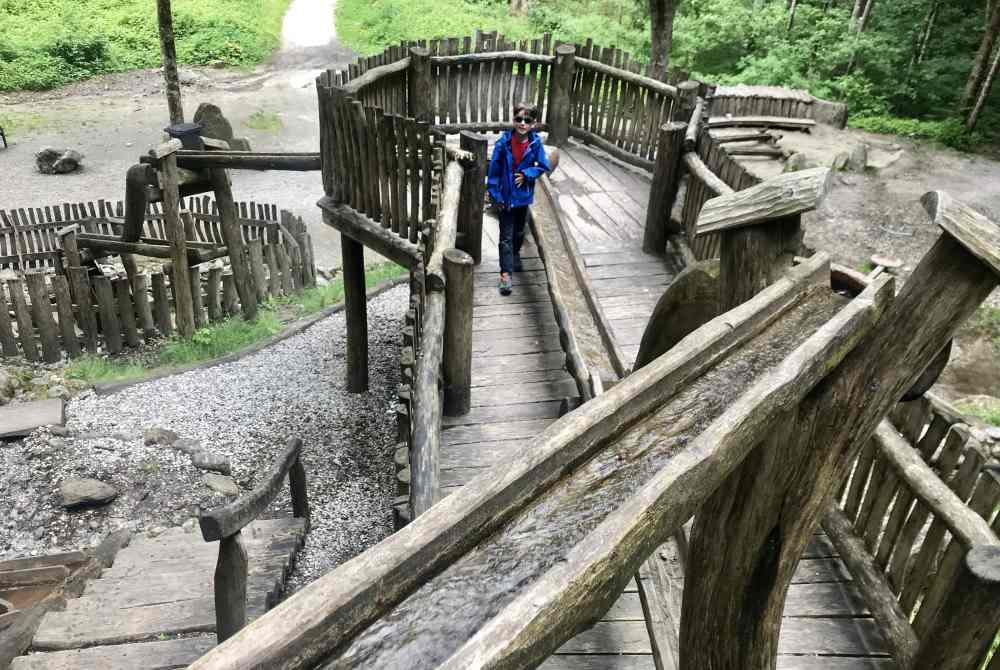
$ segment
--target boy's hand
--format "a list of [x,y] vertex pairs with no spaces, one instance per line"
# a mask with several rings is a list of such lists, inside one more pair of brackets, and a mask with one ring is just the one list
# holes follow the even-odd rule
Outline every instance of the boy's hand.
[[523,186],[525,181],[525,177],[523,173],[517,171],[514,175],[514,180],[517,187],[519,188]]

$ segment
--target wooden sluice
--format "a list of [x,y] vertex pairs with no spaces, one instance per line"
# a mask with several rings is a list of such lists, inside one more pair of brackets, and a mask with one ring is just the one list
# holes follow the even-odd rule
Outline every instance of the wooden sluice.
[[[799,259],[800,216],[824,197],[829,175],[820,169],[752,185],[707,132],[712,106],[694,83],[674,87],[616,66],[616,53],[586,45],[516,49],[495,35],[398,49],[318,80],[323,138],[324,220],[344,234],[348,314],[348,386],[366,388],[364,303],[359,285],[362,244],[411,268],[411,302],[402,336],[398,463],[410,493],[397,507],[404,529],[307,587],[196,662],[191,668],[642,668],[720,669],[817,668],[968,668],[988,657],[1000,605],[1000,548],[991,506],[1000,493],[969,446],[945,440],[946,457],[967,463],[955,481],[931,483],[928,462],[942,443],[938,425],[922,466],[900,459],[905,450],[887,440],[872,448],[888,414],[1000,279],[1000,232],[997,225],[938,192],[925,195],[924,206],[944,233],[897,295],[892,277],[883,276],[838,293],[831,286],[850,274],[832,267],[823,253]],[[510,300],[495,295],[490,226],[480,229],[484,136],[509,122],[507,107],[523,97],[542,104],[544,127],[566,155],[562,170],[541,186],[524,265]],[[712,277],[709,303],[679,327],[669,306],[696,269]],[[798,96],[748,105],[755,117],[803,118],[810,103]],[[579,139],[652,174],[645,210],[634,192],[643,181],[569,141]],[[904,567],[879,590],[872,577],[896,550]],[[912,532],[933,516],[936,530],[911,562]],[[463,151],[446,145],[441,134],[463,131]],[[879,534],[880,520],[903,530],[890,539]],[[945,488],[960,502],[941,505]]]

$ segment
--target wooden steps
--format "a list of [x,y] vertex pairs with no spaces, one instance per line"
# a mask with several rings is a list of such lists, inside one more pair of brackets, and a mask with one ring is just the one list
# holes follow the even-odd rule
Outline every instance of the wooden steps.
[[[41,622],[31,647],[34,653],[15,659],[12,670],[105,668],[109,669],[184,668],[215,645],[215,611],[212,583],[219,544],[204,542],[198,529],[175,528],[155,537],[141,536],[119,552],[112,567],[104,571],[100,579],[89,581],[82,596],[68,601],[65,611],[48,613]],[[252,620],[277,603],[304,539],[305,527],[302,519],[287,518],[254,521],[243,532],[248,559],[248,615]]]

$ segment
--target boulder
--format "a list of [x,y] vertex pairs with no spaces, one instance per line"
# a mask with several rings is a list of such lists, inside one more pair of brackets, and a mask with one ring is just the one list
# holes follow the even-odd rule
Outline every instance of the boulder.
[[66,508],[73,508],[106,504],[116,498],[118,491],[112,486],[96,479],[84,478],[78,479],[74,478],[63,480],[60,484],[59,492],[62,506]]
[[204,474],[203,482],[215,492],[225,496],[237,496],[239,492],[238,488],[234,480],[230,477],[212,473]]
[[833,159],[831,163],[831,168],[835,171],[841,171],[846,170],[851,156],[846,152],[839,152]]
[[233,131],[232,126],[223,114],[218,106],[210,103],[201,103],[194,115],[193,122],[203,125],[202,136],[229,142],[233,139]]
[[72,172],[78,169],[83,159],[83,155],[74,150],[66,149],[45,148],[35,155],[36,165],[40,173],[45,174],[63,174]]
[[193,455],[201,450],[201,443],[197,440],[186,438],[181,438],[174,441],[170,446],[174,449],[193,456]]
[[143,436],[144,444],[148,446],[151,445],[160,445],[169,446],[174,444],[180,437],[174,432],[164,428],[155,427],[146,430]]
[[6,404],[8,402],[14,397],[16,390],[15,378],[7,372],[1,369],[0,370],[0,405]]
[[804,154],[796,152],[790,155],[787,159],[784,167],[783,172],[787,173],[800,171],[811,167],[815,167]]
[[848,112],[847,104],[828,101],[816,98],[814,98],[813,106],[813,117],[816,122],[832,126],[838,129],[843,129],[847,126]]

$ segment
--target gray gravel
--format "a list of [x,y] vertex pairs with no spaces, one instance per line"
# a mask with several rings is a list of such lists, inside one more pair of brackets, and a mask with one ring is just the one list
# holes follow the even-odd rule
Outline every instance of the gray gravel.
[[[304,333],[234,363],[140,384],[112,396],[98,397],[89,391],[68,404],[67,436],[40,430],[22,442],[0,449],[0,559],[74,549],[96,544],[105,534],[125,526],[137,532],[187,523],[200,511],[226,502],[203,483],[203,472],[193,467],[187,454],[163,445],[144,446],[142,436],[147,428],[162,427],[199,442],[204,449],[231,459],[234,479],[245,492],[291,437],[302,438],[313,524],[293,578],[293,589],[303,585],[382,539],[392,531],[391,500],[394,494],[393,455],[395,429],[394,401],[398,382],[398,332],[409,294],[402,285],[369,302],[370,392],[352,395],[345,392],[345,320],[342,312],[323,320]],[[67,511],[59,506],[58,484],[67,477],[90,477],[112,484],[120,492],[115,502],[95,510]],[[287,514],[291,506],[285,493],[270,513]]]

